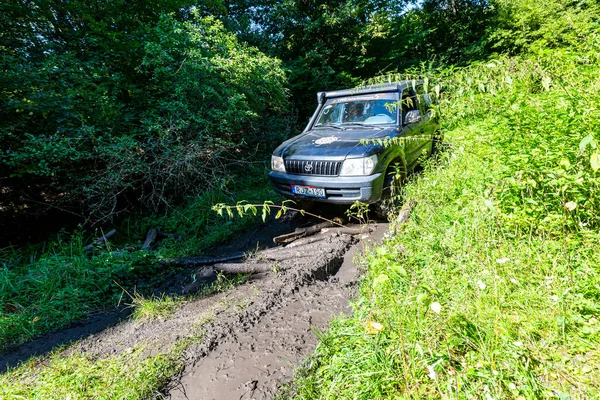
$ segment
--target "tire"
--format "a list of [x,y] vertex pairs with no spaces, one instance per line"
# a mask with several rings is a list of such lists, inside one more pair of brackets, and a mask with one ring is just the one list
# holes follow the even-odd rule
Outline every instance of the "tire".
[[387,169],[382,190],[382,194],[380,200],[373,204],[373,209],[376,215],[381,218],[387,220],[388,216],[399,204],[400,189],[406,178],[407,174],[407,170],[405,162],[402,160],[396,164],[398,164],[402,171],[397,171],[393,162]]
[[439,129],[434,134],[432,140],[432,147],[430,155],[430,157],[432,157],[440,153],[442,149],[443,143],[444,138]]

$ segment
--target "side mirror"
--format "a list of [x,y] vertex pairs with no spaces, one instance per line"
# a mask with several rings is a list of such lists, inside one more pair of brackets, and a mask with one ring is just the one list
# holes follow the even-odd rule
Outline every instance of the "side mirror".
[[421,118],[421,114],[420,110],[411,110],[409,111],[408,111],[405,117],[405,124],[414,124],[420,122]]

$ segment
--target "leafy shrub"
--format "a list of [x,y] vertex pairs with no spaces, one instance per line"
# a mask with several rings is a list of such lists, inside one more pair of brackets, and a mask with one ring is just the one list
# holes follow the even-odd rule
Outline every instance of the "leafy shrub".
[[[241,158],[250,157],[254,151],[270,149],[286,135],[288,126],[286,80],[279,61],[241,43],[214,18],[201,16],[200,9],[189,13],[184,22],[173,14],[142,14],[137,22],[131,22],[116,9],[108,8],[103,18],[124,30],[113,32],[109,26],[89,22],[86,12],[97,13],[79,5],[68,10],[70,17],[54,30],[64,30],[64,38],[47,25],[49,16],[39,17],[37,9],[31,9],[29,17],[38,16],[41,20],[20,38],[14,31],[3,43],[2,63],[7,66],[2,72],[0,139],[3,144],[0,156],[0,175],[5,185],[25,187],[29,197],[42,202],[62,201],[65,206],[78,206],[95,222],[103,221],[133,205],[141,204],[155,212],[183,195],[207,189]],[[30,36],[43,35],[35,30],[44,29],[48,40],[28,42]],[[71,26],[82,17],[81,26]]]

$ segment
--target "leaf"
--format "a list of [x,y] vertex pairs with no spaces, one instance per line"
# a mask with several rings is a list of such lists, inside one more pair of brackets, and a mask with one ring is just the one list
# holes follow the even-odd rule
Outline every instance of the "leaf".
[[380,275],[376,277],[373,281],[373,289],[375,289],[380,286],[384,284],[385,282],[389,281],[389,277],[388,276],[384,274],[380,274]]
[[598,153],[593,153],[590,158],[590,163],[591,167],[594,171],[598,171],[599,168],[600,170],[600,157]]
[[283,209],[280,209],[277,213],[275,217],[275,219],[279,219],[283,213]]
[[385,329],[385,327],[380,323],[375,321],[369,320],[368,320],[365,325],[365,331],[369,334],[377,334]]
[[542,80],[542,85],[546,91],[549,91],[552,80],[550,77],[544,77]]
[[570,211],[572,211],[576,209],[577,205],[577,203],[572,201],[565,203],[565,207]]
[[398,264],[395,264],[389,267],[394,272],[401,276],[405,276],[406,274],[406,270],[402,265]]
[[491,211],[493,215],[497,215],[498,213],[494,205],[493,201],[489,199],[485,199],[484,201],[484,205]]
[[416,300],[418,304],[423,304],[421,305],[429,306],[431,303],[431,298],[428,293],[421,293],[417,296]]
[[266,222],[266,219],[268,211],[266,210],[270,209],[266,206],[263,206],[262,213],[262,221],[265,222]]
[[579,148],[580,152],[584,152],[588,145],[590,145],[594,148],[596,148],[596,144],[592,135],[588,135],[582,139],[579,145]]
[[441,313],[442,306],[441,305],[439,302],[434,302],[430,304],[430,308],[434,313],[439,314]]

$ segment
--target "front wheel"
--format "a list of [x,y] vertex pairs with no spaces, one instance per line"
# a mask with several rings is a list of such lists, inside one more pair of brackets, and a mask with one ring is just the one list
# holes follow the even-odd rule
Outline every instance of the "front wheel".
[[379,201],[373,204],[373,210],[377,216],[383,219],[387,219],[389,214],[395,210],[400,202],[400,194],[402,185],[406,179],[407,173],[406,166],[404,162],[400,163],[397,163],[393,166],[388,167],[384,180],[381,197]]
[[438,154],[441,150],[443,145],[444,137],[440,130],[438,129],[434,134],[432,138],[432,147],[430,155],[430,157],[432,157]]

